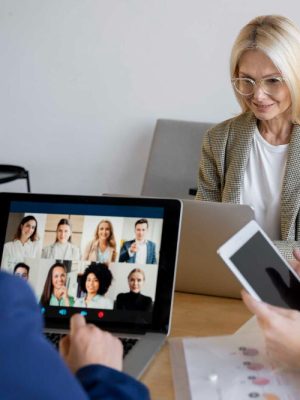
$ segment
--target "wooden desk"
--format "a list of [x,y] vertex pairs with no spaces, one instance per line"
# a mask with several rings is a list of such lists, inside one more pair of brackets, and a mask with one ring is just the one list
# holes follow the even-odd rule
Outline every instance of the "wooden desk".
[[[246,309],[241,300],[181,293],[176,293],[173,310],[173,316],[171,333],[170,337],[197,336],[210,336],[232,334],[251,317],[250,312]],[[171,400],[175,399],[173,387],[172,376],[169,354],[168,343],[160,351],[142,377],[142,382],[146,384],[150,390],[152,400]]]

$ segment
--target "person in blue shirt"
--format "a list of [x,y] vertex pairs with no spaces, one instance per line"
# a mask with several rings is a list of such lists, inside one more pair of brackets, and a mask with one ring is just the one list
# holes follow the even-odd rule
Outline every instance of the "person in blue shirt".
[[29,286],[24,280],[0,271],[0,316],[1,320],[0,341],[0,357],[1,361],[0,378],[0,398],[7,400],[29,399],[34,400],[52,400],[60,398],[67,400],[114,400],[150,400],[149,393],[145,386],[129,376],[121,372],[122,366],[122,343],[116,338],[91,324],[86,324],[84,317],[78,314],[71,317],[70,334],[64,337],[60,344],[60,355],[42,333],[43,325],[42,316],[34,295]]

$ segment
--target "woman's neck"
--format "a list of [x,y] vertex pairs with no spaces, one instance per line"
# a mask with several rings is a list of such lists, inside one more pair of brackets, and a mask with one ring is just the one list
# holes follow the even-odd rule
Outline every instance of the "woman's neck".
[[99,239],[98,243],[99,247],[102,251],[106,249],[108,246],[107,240],[105,239]]
[[85,301],[87,302],[89,302],[97,295],[93,293],[94,294],[89,294],[89,292],[86,296]]
[[31,238],[28,238],[23,236],[22,235],[20,239],[19,239],[23,245]]
[[283,119],[273,119],[268,121],[264,121],[260,120],[258,123],[258,129],[263,138],[269,143],[273,145],[278,145],[289,144],[293,126],[293,125],[290,121]]

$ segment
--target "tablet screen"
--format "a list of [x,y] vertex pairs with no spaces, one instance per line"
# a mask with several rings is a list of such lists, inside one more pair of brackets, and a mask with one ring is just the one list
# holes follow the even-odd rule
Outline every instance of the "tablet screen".
[[237,251],[230,257],[231,261],[248,282],[260,298],[264,301],[273,305],[288,308],[300,310],[300,282],[295,276],[287,267],[259,230]]

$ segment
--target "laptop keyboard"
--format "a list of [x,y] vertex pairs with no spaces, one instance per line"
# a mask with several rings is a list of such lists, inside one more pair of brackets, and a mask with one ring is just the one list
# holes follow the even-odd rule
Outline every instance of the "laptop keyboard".
[[[123,345],[123,358],[125,357],[138,341],[138,339],[128,338],[122,338],[124,337],[118,339],[122,340],[121,341]],[[45,335],[50,342],[58,349],[60,339],[65,336],[64,334],[54,333],[50,333],[46,332]]]

